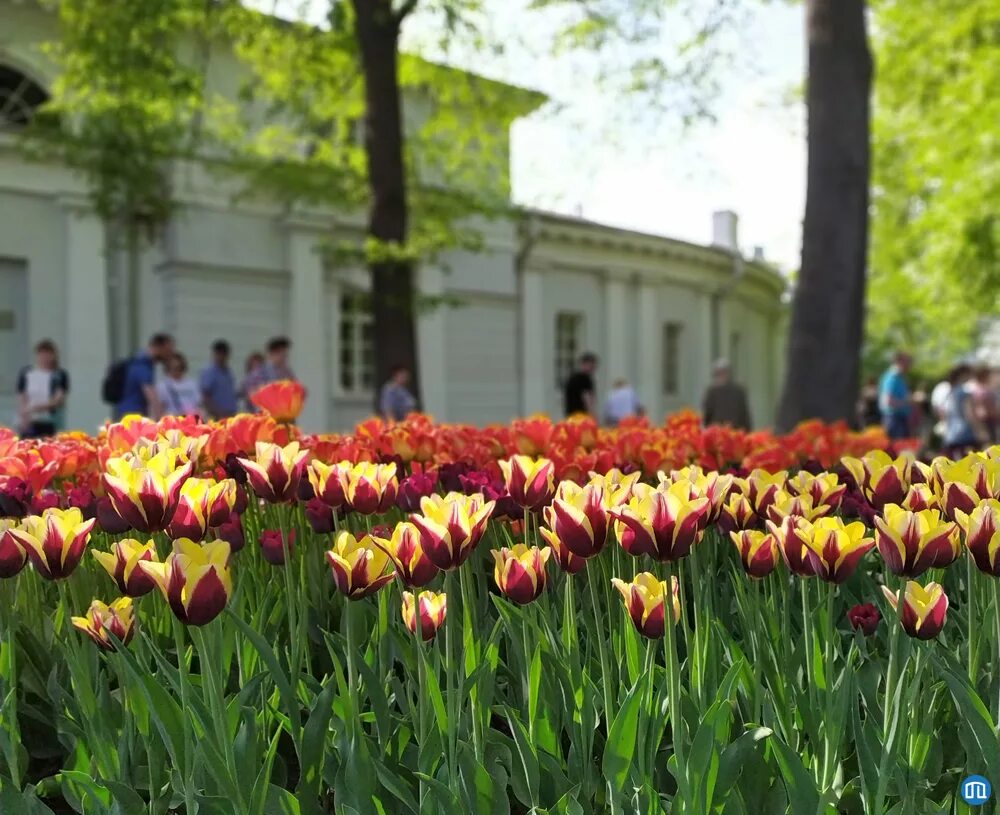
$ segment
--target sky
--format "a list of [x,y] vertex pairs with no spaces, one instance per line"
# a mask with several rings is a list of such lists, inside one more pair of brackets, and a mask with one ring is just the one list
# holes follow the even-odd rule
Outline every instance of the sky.
[[[712,211],[729,208],[740,216],[739,243],[748,256],[759,245],[767,258],[788,273],[797,268],[805,190],[804,108],[797,101],[805,70],[804,11],[801,4],[760,3],[734,42],[740,57],[721,77],[721,91],[712,104],[713,119],[683,127],[676,116],[650,114],[638,107],[639,102],[599,83],[593,59],[553,54],[552,39],[557,21],[523,9],[531,0],[485,0],[484,34],[492,49],[440,48],[439,17],[419,12],[405,22],[403,48],[543,92],[552,100],[538,112],[514,124],[512,135],[512,183],[515,202],[620,226],[702,243],[711,241]],[[279,13],[288,14],[293,10],[320,20],[326,0],[277,0]],[[271,8],[275,0],[258,0],[255,5]],[[683,32],[683,18],[675,26]]]

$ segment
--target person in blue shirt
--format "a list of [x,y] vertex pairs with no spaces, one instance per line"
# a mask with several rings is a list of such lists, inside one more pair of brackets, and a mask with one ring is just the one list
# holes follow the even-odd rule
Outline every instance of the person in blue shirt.
[[235,415],[238,411],[237,389],[234,376],[229,364],[231,349],[229,343],[222,338],[212,344],[212,362],[200,372],[199,383],[203,406],[207,415],[214,419],[222,419]]
[[910,420],[912,405],[910,389],[905,377],[912,364],[912,359],[909,354],[901,351],[895,354],[893,363],[882,376],[879,385],[879,407],[886,432],[890,439],[902,439],[911,435]]
[[159,333],[151,337],[146,348],[136,354],[129,363],[123,388],[123,395],[115,407],[116,419],[134,413],[158,419],[163,413],[163,408],[155,387],[156,365],[165,362],[175,354],[175,345],[173,337],[169,334]]

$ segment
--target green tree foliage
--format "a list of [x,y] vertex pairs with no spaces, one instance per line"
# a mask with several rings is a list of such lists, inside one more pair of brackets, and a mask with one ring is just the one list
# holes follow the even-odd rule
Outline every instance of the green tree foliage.
[[868,325],[868,360],[881,362],[894,345],[912,348],[922,369],[936,374],[971,349],[980,318],[1000,312],[1000,153],[996,132],[1000,114],[1000,2],[995,0],[879,0],[874,5],[878,75],[876,88],[874,201]]

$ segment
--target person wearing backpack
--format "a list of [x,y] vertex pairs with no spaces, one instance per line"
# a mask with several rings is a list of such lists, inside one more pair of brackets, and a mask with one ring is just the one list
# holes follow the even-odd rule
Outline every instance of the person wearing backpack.
[[[111,396],[114,400],[114,419],[118,420],[129,414],[139,414],[155,418],[163,415],[163,407],[155,386],[155,365],[164,363],[174,355],[175,351],[174,339],[170,334],[158,333],[151,337],[146,348],[127,361],[115,363],[109,371],[104,384],[105,398]],[[120,389],[115,386],[119,384],[115,379],[120,380]]]

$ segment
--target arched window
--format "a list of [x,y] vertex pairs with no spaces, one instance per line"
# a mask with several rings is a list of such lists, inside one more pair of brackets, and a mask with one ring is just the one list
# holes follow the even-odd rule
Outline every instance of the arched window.
[[22,128],[29,123],[37,109],[48,100],[49,96],[41,86],[13,67],[0,64],[0,132]]

